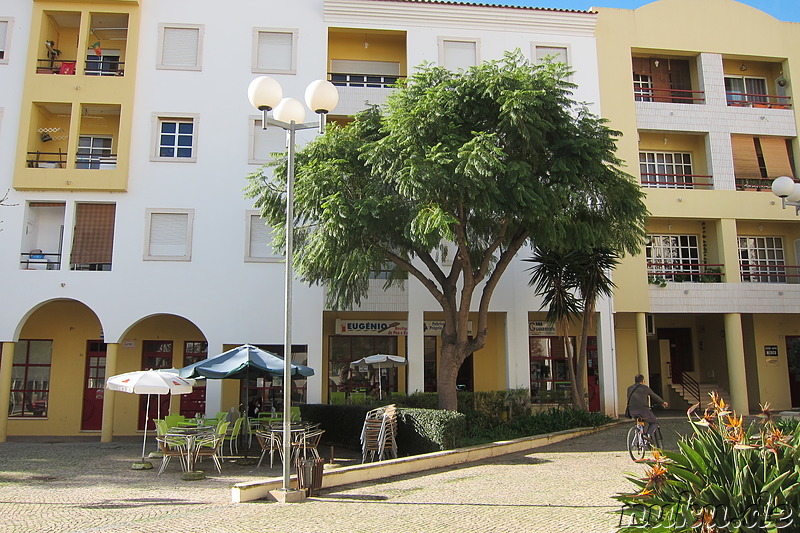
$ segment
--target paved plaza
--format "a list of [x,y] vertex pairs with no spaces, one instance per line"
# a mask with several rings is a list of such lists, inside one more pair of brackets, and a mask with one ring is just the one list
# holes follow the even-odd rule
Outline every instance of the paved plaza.
[[[237,504],[230,503],[230,487],[235,483],[280,475],[280,465],[256,467],[225,462],[220,476],[207,461],[203,466],[209,477],[199,481],[181,481],[179,463],[174,459],[162,476],[156,474],[160,460],[154,460],[155,470],[135,471],[129,467],[141,453],[141,439],[121,438],[111,443],[65,438],[14,438],[0,445],[0,532],[236,532],[243,531],[322,532],[424,531],[437,532],[614,531],[618,518],[611,513],[618,507],[611,496],[632,487],[624,478],[625,473],[641,473],[644,467],[632,463],[623,445],[629,424],[621,423],[592,434],[533,450],[451,468],[445,468],[368,483],[332,488],[300,504],[281,504],[265,501]],[[683,416],[662,423],[667,447],[675,447],[677,431],[684,433],[689,429]],[[355,454],[337,450],[336,461],[342,464],[352,463]]]

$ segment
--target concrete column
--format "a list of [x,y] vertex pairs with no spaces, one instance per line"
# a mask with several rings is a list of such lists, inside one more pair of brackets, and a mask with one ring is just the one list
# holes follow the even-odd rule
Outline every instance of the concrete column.
[[741,315],[737,313],[729,313],[724,315],[725,337],[730,390],[732,406],[739,415],[749,415],[749,407],[743,338],[742,333]]
[[727,283],[741,283],[741,272],[739,262],[738,237],[736,224],[736,220],[732,219],[718,219],[716,223],[717,242],[721,261],[724,265],[723,269],[724,275],[723,280]]
[[619,413],[617,391],[617,377],[616,352],[611,298],[603,297],[597,305],[598,310],[597,321],[598,363],[598,372],[600,391],[601,411],[610,416],[615,416]]
[[[104,393],[101,434],[101,442],[111,442],[113,437],[114,407],[117,392],[106,389]],[[118,351],[119,344],[115,343],[107,343],[106,364],[105,370],[106,374],[106,378],[117,374]]]
[[638,373],[644,376],[646,380],[649,380],[649,366],[647,348],[647,346],[646,313],[640,312],[636,314],[636,328],[637,350]]
[[407,394],[424,391],[424,313],[420,307],[410,305],[408,313],[407,335],[406,339],[407,377]]
[[15,343],[11,342],[2,342],[2,358],[0,361],[0,442],[5,442],[7,439],[7,434],[9,402],[11,391],[12,371]]

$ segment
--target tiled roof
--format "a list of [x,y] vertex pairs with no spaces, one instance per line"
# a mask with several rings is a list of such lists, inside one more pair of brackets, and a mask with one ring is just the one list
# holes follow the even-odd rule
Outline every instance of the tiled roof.
[[474,6],[489,7],[508,8],[526,10],[531,10],[557,12],[571,13],[592,14],[597,13],[593,11],[576,10],[568,9],[548,8],[502,4],[496,3],[489,3],[469,2],[453,0],[388,0],[390,1],[412,3],[435,4],[457,5],[464,6]]

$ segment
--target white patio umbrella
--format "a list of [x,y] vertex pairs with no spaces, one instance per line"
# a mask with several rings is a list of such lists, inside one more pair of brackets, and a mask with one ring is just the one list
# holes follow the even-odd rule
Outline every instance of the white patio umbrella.
[[350,363],[350,367],[367,366],[372,366],[378,370],[379,399],[382,399],[382,382],[380,372],[381,368],[392,368],[407,365],[407,360],[403,357],[395,355],[379,354],[369,356],[365,357]]
[[[194,379],[182,378],[177,374],[177,370],[173,372],[169,370],[151,370],[132,371],[131,372],[109,377],[106,383],[106,388],[110,390],[136,394],[147,394],[146,413],[149,413],[150,394],[184,394],[192,392]],[[151,464],[145,460],[145,452],[147,428],[147,418],[145,418],[141,464]]]

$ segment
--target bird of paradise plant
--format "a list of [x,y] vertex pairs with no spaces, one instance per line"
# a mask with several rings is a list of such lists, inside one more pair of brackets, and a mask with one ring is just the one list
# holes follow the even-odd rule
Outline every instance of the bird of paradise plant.
[[644,477],[630,476],[626,477],[636,488],[635,492],[617,494],[614,498],[621,502],[619,531],[680,532],[723,532],[800,531],[800,448],[797,444],[800,437],[800,424],[791,426],[780,422],[767,404],[763,405],[759,423],[745,424],[744,417],[735,413],[717,393],[710,393],[711,400],[706,409],[699,413],[700,403],[686,411],[694,433],[679,440],[677,451],[655,451],[652,459],[642,461],[646,466]]

